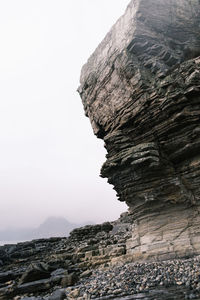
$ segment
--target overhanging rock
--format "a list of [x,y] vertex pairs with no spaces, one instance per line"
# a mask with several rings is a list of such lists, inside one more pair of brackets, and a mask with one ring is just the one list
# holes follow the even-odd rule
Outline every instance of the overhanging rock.
[[104,140],[107,151],[107,159],[101,170],[101,176],[106,177],[116,190],[119,200],[127,203],[134,224],[132,237],[127,243],[127,254],[135,258],[143,258],[152,257],[163,258],[200,254],[200,56],[200,2],[196,0],[132,0],[129,5],[124,15],[120,18],[83,67],[81,74],[81,83],[79,90],[86,114],[90,119],[95,134]]

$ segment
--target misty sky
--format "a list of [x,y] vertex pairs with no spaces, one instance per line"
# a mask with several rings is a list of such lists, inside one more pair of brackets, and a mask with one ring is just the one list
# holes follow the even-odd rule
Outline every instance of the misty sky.
[[129,0],[5,0],[1,0],[0,5],[0,172],[0,229],[7,227],[37,226],[48,216],[62,216],[73,222],[92,221],[100,222],[117,218],[121,212],[126,210],[126,205],[117,201],[113,189],[105,180],[99,177],[101,165],[105,160],[106,151],[103,146],[103,141],[96,138],[93,134],[89,121],[84,115],[81,100],[77,92],[81,68],[113,24],[124,12]]

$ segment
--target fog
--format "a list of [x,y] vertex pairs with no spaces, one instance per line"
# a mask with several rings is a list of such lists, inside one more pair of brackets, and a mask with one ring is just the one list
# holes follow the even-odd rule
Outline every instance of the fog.
[[113,24],[124,12],[129,0],[17,0],[0,1],[0,39],[1,43],[0,52],[0,141],[0,228],[37,226],[49,216],[62,216],[73,222],[81,222],[88,221],[99,222],[116,219],[120,213],[126,210],[126,205],[117,201],[112,187],[105,180],[99,177],[100,169],[105,159],[106,152],[103,146],[103,142],[94,136],[89,121],[84,115],[81,100],[77,92],[81,68]]

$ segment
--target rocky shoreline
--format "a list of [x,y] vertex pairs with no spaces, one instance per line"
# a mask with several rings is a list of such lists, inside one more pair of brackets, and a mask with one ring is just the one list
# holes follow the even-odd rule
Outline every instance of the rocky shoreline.
[[132,0],[125,13],[117,22],[82,68],[79,91],[86,114],[90,120],[95,134],[104,140],[107,151],[106,160],[101,171],[101,176],[106,177],[116,190],[118,199],[127,203],[129,210],[116,221],[74,229],[68,238],[58,238],[44,239],[0,247],[0,300],[57,300],[120,299],[169,300],[200,299],[200,129],[199,125],[200,117],[200,5],[200,1],[174,0]]
[[69,238],[56,238],[36,240],[29,242],[20,243],[15,245],[7,245],[0,247],[0,300],[49,300],[80,299],[78,300],[99,299],[140,299],[153,300],[158,299],[162,300],[177,299],[200,299],[200,256],[166,260],[166,261],[146,261],[131,262],[130,257],[127,257],[125,248],[121,245],[130,237],[129,232],[125,230],[130,227],[132,223],[127,223],[130,218],[129,214],[123,214],[119,220],[114,222],[97,225],[86,226],[72,231]]
[[122,298],[129,295],[132,295],[130,299],[198,299],[200,296],[200,257],[189,259],[172,260],[161,262],[139,263],[130,263],[103,270],[95,270],[89,278],[81,279],[79,287],[74,289],[75,293],[79,294],[81,299],[107,299],[114,299],[118,297]]

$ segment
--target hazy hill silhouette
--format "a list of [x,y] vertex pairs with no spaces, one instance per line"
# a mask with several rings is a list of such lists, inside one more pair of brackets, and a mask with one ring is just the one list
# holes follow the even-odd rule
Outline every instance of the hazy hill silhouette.
[[92,224],[92,222],[89,222],[80,224],[70,223],[69,221],[62,217],[52,217],[54,216],[47,218],[43,223],[36,228],[25,228],[15,229],[13,228],[0,231],[0,241],[19,241],[37,239],[41,238],[58,237],[65,237],[69,235],[70,231],[71,231],[75,228],[83,226],[87,224]]

